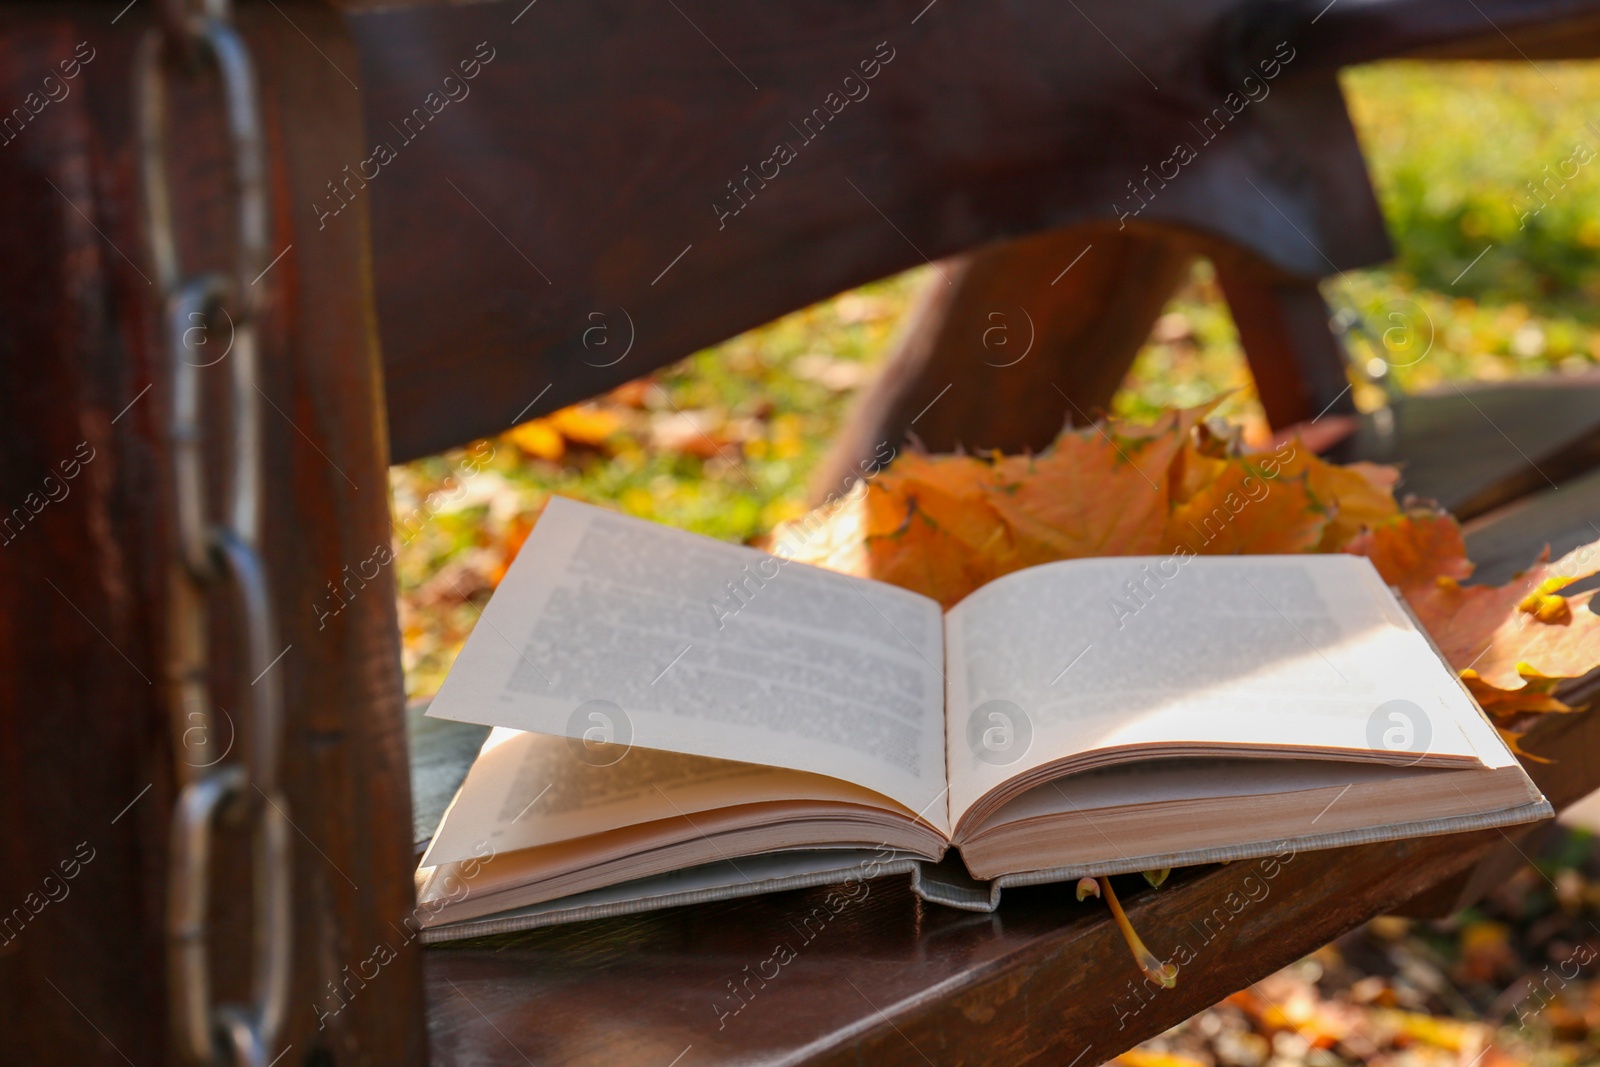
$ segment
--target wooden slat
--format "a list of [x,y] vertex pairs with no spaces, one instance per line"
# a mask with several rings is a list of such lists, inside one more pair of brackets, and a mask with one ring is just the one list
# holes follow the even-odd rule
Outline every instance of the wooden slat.
[[1319,291],[1316,277],[1292,277],[1238,251],[1216,256],[1217,277],[1234,320],[1269,424],[1277,428],[1311,422],[1326,415],[1347,415],[1355,411],[1340,344],[1329,328],[1329,311]]
[[1192,255],[1186,242],[1148,232],[1100,227],[1069,229],[991,247],[941,265],[914,308],[872,386],[862,396],[812,483],[825,491],[839,486],[885,443],[900,447],[912,436],[932,452],[1039,451],[1052,442],[1067,422],[1083,423],[1106,408],[1166,302],[1187,271]]
[[1388,414],[1362,416],[1358,433],[1330,450],[1330,457],[1346,462],[1357,459],[1396,464],[1403,470],[1398,492],[1433,499],[1463,520],[1474,518],[1525,496],[1556,486],[1600,464],[1600,374],[1574,376],[1550,376],[1489,384],[1449,385],[1398,401]]
[[1385,56],[1420,58],[1492,60],[1579,59],[1600,55],[1600,7],[1592,0],[1476,0],[1468,5],[1449,0],[1385,0],[1326,8],[1325,0],[1296,0],[1269,22],[1277,33],[1290,33],[1306,45],[1308,66],[1324,69],[1366,62]]
[[[170,741],[158,711],[160,583],[167,558],[153,502],[161,476],[138,428],[142,413],[112,421],[147,382],[150,352],[134,339],[152,326],[154,309],[138,297],[146,282],[74,209],[82,210],[131,248],[137,234],[104,218],[90,153],[97,89],[127,75],[126,56],[101,38],[71,97],[51,105],[0,152],[0,500],[5,524],[0,559],[0,814],[7,829],[0,842],[0,1028],[8,1057],[90,1064],[120,1063],[118,1052],[144,1063],[158,1062],[166,1016],[159,982],[115,984],[105,963],[85,970],[87,960],[119,961],[134,973],[142,962],[161,974],[162,850],[172,795],[165,754]],[[87,37],[61,12],[0,8],[0,95],[19,102]]]
[[273,144],[282,154],[274,204],[280,232],[269,254],[286,253],[258,284],[276,283],[281,329],[264,352],[268,487],[266,554],[273,568],[280,622],[288,728],[283,753],[295,833],[295,988],[282,1042],[300,1062],[421,1067],[426,1058],[419,952],[403,932],[414,907],[412,843],[399,631],[393,566],[384,564],[392,545],[381,361],[371,315],[373,282],[360,213],[343,230],[320,229],[308,214],[292,209],[322,192],[334,162],[357,154],[361,139],[362,96],[345,78],[359,68],[343,19],[320,3],[277,3],[243,9],[255,43]]
[[[59,498],[0,544],[0,861],[0,914],[58,895],[0,948],[0,1059],[11,1062],[172,1064],[164,929],[177,741],[189,724],[169,721],[162,687],[173,513],[167,416],[173,398],[168,363],[157,339],[160,305],[137,197],[131,58],[152,13],[145,4],[121,13],[101,3],[0,8],[0,93],[19,102],[84,41],[94,55],[0,154],[0,504],[9,509],[54,492]],[[323,7],[286,2],[239,12],[262,85],[275,263],[258,281],[264,292],[260,395],[266,476],[264,548],[283,652],[275,664],[287,701],[281,778],[293,824],[293,971],[286,1026],[271,1056],[294,1047],[282,1063],[420,1065],[425,1053],[418,957],[393,929],[413,907],[398,639],[391,570],[381,566],[344,608],[330,613],[329,583],[370,564],[376,546],[388,546],[387,449],[361,227],[330,233],[296,210],[326,182],[328,161],[357,151],[360,97],[332,66],[357,67],[339,16]],[[219,97],[192,83],[174,90],[173,174],[185,261],[194,268],[227,266],[233,219]],[[216,997],[241,1001],[248,995],[250,870],[244,835],[222,830],[212,886]],[[218,656],[215,741],[237,759],[254,742],[243,707],[252,679],[227,664],[238,635],[221,594],[214,599]],[[62,893],[61,863],[93,855]],[[380,942],[399,950],[374,978],[371,959]],[[231,364],[224,358],[204,380],[221,395]],[[343,1009],[328,997],[354,973]],[[61,464],[93,454],[67,482]]]
[[[1236,244],[1299,276],[1370,264],[1388,257],[1390,245],[1333,75],[1298,76],[1291,59],[1262,100],[1200,129],[1230,90],[1216,81],[1219,22],[1239,0],[1084,1],[1079,11],[1038,0],[998,7],[883,0],[839,10],[714,0],[677,6],[637,0],[534,6],[508,2],[355,15],[369,142],[391,144],[396,157],[346,195],[370,202],[393,451],[398,459],[427,454],[589,395],[847,287],[991,242],[1086,222],[1187,228]],[[409,141],[398,127],[482,41],[493,54],[460,102],[448,104]],[[812,139],[801,138],[802,123],[873,56],[892,57]],[[745,180],[783,142],[797,158],[750,186],[740,213],[719,219],[718,204],[738,208],[727,183]],[[612,366],[582,343],[597,314],[606,315],[612,340],[633,334],[629,356]],[[1196,153],[1169,181],[1157,174],[1182,141]]]
[[[1592,0],[1482,0],[1468,7],[1450,0],[1369,0],[1365,3],[1340,5],[1335,14],[1324,0],[1290,0],[1248,13],[1250,22],[1259,26],[1255,36],[1292,34],[1297,45],[1304,43],[1313,48],[1312,63],[1327,69],[1399,56],[1460,59],[1591,58],[1600,50],[1600,26],[1594,25]],[[381,13],[403,8],[443,6],[444,0],[332,0],[335,7],[354,13]],[[448,0],[449,6],[463,6],[483,0]]]
[[1600,539],[1600,470],[1563,480],[1559,486],[1525,498],[1465,526],[1469,556],[1477,565],[1473,581],[1500,585],[1533,563],[1545,547],[1555,559],[1580,546]]

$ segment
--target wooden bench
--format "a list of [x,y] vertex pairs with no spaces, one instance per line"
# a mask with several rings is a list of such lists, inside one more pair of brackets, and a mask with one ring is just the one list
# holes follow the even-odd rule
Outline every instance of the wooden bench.
[[[510,2],[394,9],[384,2],[242,4],[236,16],[260,85],[268,223],[259,271],[231,295],[259,294],[260,375],[246,395],[261,422],[264,594],[276,606],[278,642],[265,671],[243,670],[227,590],[210,593],[213,707],[176,711],[172,622],[180,609],[169,313],[141,195],[134,66],[155,5],[66,0],[0,6],[0,107],[0,131],[0,506],[0,818],[0,913],[0,1028],[6,1057],[82,1064],[179,1063],[171,966],[186,944],[209,944],[215,1001],[249,1000],[254,863],[246,824],[218,822],[204,941],[172,923],[175,804],[219,765],[186,758],[200,750],[237,769],[265,748],[245,710],[265,677],[285,694],[279,777],[292,896],[285,1023],[264,1060],[309,1065],[457,1063],[1098,1062],[1365,919],[1466,873],[1502,836],[1461,836],[1294,857],[1273,874],[1265,901],[1228,911],[1243,868],[1188,870],[1159,892],[1129,893],[1132,917],[1157,947],[1206,929],[1179,987],[1147,999],[1105,913],[1050,890],[1022,892],[982,919],[921,907],[887,882],[837,917],[733,1017],[726,998],[813,900],[800,893],[425,953],[404,936],[415,857],[392,573],[382,567],[336,615],[318,611],[329,584],[388,544],[387,464],[451,448],[605,389],[815,299],[934,258],[947,280],[943,299],[853,435],[903,435],[924,402],[958,379],[962,387],[915,428],[930,443],[1035,445],[1108,397],[1190,256],[1216,261],[1271,419],[1280,426],[1347,409],[1343,372],[1315,284],[1322,275],[1383,260],[1389,248],[1334,76],[1339,65],[1387,55],[1594,55],[1596,4],[1577,0],[1393,0],[1363,4],[1171,0],[983,5],[884,0],[839,11],[789,5]],[[1483,513],[1473,535],[1501,561],[1528,557],[1558,518],[1565,539],[1589,508],[1590,424],[1578,417],[1528,453],[1543,472],[1450,451],[1430,469],[1420,448],[1447,432],[1482,442],[1461,405],[1387,449]],[[235,159],[213,79],[168,73],[176,248],[190,269],[231,269]],[[1280,40],[1297,50],[1272,88],[1123,227],[1113,206]],[[1527,744],[1561,759],[1533,771],[1559,805],[1600,784],[1589,714],[1542,722]],[[975,322],[999,298],[1024,306],[1040,325],[1036,359],[985,369],[961,361]],[[240,439],[223,421],[225,376],[204,377],[210,476]],[[789,134],[801,122],[875,58],[871,95]],[[791,168],[761,184],[744,176],[788,136],[806,140]],[[1510,437],[1545,429],[1532,402],[1493,416]],[[470,97],[442,80],[474,60]],[[598,321],[622,349],[585,347]],[[61,864],[82,855],[65,893]],[[207,342],[233,336],[208,318]]]
[[[1158,890],[1133,877],[1118,879],[1119,894],[1143,939],[1163,958],[1193,956],[1170,991],[1145,982],[1100,902],[1077,903],[1068,885],[1009,892],[998,914],[976,916],[922,904],[896,881],[874,882],[868,896],[821,922],[814,918],[826,891],[801,891],[438,948],[425,957],[431,1043],[441,1062],[660,1065],[693,1046],[684,1063],[920,1064],[1099,1063],[1275,971],[1378,913],[1446,915],[1480,896],[1525,859],[1516,832],[1484,831],[1178,871]],[[1559,490],[1549,490],[1477,525],[1469,543],[1475,555],[1502,536],[1502,523],[1520,532],[1519,559],[1532,559],[1547,540],[1595,539],[1588,523],[1600,520],[1599,474]],[[1600,786],[1600,711],[1542,719],[1524,741],[1528,750],[1554,762],[1527,764],[1530,773],[1559,810]],[[768,983],[759,978],[780,942],[796,952]],[[1580,703],[1600,687],[1596,678],[1570,689]]]

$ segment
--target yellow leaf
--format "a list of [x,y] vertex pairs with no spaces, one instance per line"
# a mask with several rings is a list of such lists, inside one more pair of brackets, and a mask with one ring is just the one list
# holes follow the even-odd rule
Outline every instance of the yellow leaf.
[[590,446],[598,446],[604,443],[623,426],[623,421],[616,413],[593,404],[582,404],[563,409],[548,417],[549,423],[567,440]]
[[526,422],[510,430],[507,435],[522,450],[535,457],[552,461],[559,460],[565,452],[565,444],[561,434],[549,418],[541,418]]
[[1112,1062],[1127,1067],[1207,1067],[1203,1062],[1188,1056],[1136,1047],[1115,1058]]

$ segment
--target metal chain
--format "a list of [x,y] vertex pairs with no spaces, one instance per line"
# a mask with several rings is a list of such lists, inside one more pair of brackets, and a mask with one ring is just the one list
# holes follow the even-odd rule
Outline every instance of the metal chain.
[[[291,892],[287,805],[277,782],[283,695],[272,662],[277,638],[267,573],[260,551],[262,459],[257,385],[259,293],[252,285],[264,258],[268,226],[259,95],[247,46],[233,25],[229,0],[162,0],[157,24],[142,41],[135,71],[146,226],[165,306],[163,340],[174,376],[171,427],[178,554],[169,576],[170,614],[166,679],[180,790],[172,822],[167,931],[174,1037],[182,1053],[195,1063],[267,1067],[285,1015],[290,974]],[[215,64],[223,92],[237,199],[234,270],[185,274],[180,261],[167,168],[167,78],[190,73],[202,59]],[[249,1004],[217,1004],[212,997],[208,916],[214,831],[220,818],[233,815],[253,817],[253,989]],[[243,649],[242,676],[254,679],[244,690],[247,762],[231,759],[235,730],[219,731],[209,685],[208,606],[219,592],[232,606],[233,633]],[[228,362],[230,400],[212,430],[228,434],[227,509],[215,518],[206,496],[205,425],[201,371]],[[228,342],[219,353],[207,347],[220,324],[230,324]]]

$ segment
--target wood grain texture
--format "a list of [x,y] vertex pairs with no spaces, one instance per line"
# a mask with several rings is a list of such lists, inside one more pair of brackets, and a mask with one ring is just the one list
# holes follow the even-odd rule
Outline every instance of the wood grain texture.
[[1465,525],[1464,529],[1470,557],[1477,564],[1473,580],[1502,584],[1530,565],[1540,551],[1547,548],[1551,558],[1558,558],[1578,547],[1600,539],[1600,470],[1593,471],[1564,480],[1560,486],[1531,495]]
[[900,448],[912,436],[933,452],[1039,451],[1052,442],[1068,422],[1082,424],[1107,407],[1168,298],[1186,273],[1192,254],[1187,244],[1146,230],[1124,231],[1109,227],[1067,229],[995,246],[944,263],[929,281],[873,383],[861,396],[812,484],[834,489],[884,442]]
[[276,374],[263,384],[271,493],[266,550],[279,590],[285,697],[291,724],[284,748],[296,824],[296,987],[284,1040],[300,1053],[324,1048],[334,1064],[417,1065],[425,1060],[418,954],[404,924],[414,905],[410,801],[396,597],[392,567],[384,565],[392,542],[388,487],[388,441],[364,219],[358,212],[350,227],[322,229],[292,206],[314,196],[361,143],[361,97],[347,78],[357,72],[357,60],[341,19],[323,6],[280,3],[251,9],[248,24],[257,47],[274,146],[281,155],[274,209],[280,235],[268,254],[290,249],[263,280],[276,279],[281,331],[263,357]]
[[[1362,415],[1357,432],[1330,450],[1329,457],[1345,463],[1357,459],[1399,465],[1403,476],[1396,492],[1432,499],[1464,521],[1485,517],[1518,500],[1560,486],[1600,464],[1600,375],[1538,377],[1497,383],[1449,384],[1397,400],[1387,413]],[[1524,525],[1516,536],[1538,538],[1539,532]],[[1506,548],[1516,551],[1515,539]]]
[[[348,195],[372,204],[374,260],[395,457],[432,453],[592,394],[803,305],[876,277],[1004,239],[1090,222],[1187,229],[1242,245],[1289,271],[1311,276],[1386,259],[1390,248],[1333,75],[1297,76],[1292,57],[1278,64],[1268,95],[1221,120],[1232,87],[1218,65],[1220,33],[1237,0],[1087,3],[1081,13],[1054,4],[958,5],[886,0],[842,10],[822,3],[756,6],[716,0],[679,7],[633,0],[529,7],[509,2],[351,16],[360,51],[369,142],[393,147],[394,158]],[[462,98],[408,129],[404,123],[481,44],[493,53]],[[601,314],[618,335],[635,340],[627,358],[608,367],[582,340]],[[782,144],[796,157],[782,167],[764,164]],[[1186,165],[1170,163],[1180,142],[1195,153]],[[878,64],[871,81],[861,80],[861,63]]]
[[[0,809],[7,830],[0,845],[0,1023],[9,1056],[87,1064],[159,1061],[164,1045],[165,1006],[159,982],[125,985],[127,974],[162,973],[163,845],[170,806],[169,745],[158,694],[162,587],[167,549],[154,499],[160,491],[159,455],[137,413],[113,421],[149,379],[151,352],[140,336],[155,328],[145,278],[95,231],[108,228],[119,246],[137,248],[131,227],[114,225],[103,205],[117,183],[108,166],[127,141],[95,136],[105,110],[124,134],[132,128],[125,111],[102,93],[126,71],[125,54],[95,32],[91,65],[72,81],[73,94],[43,109],[0,150],[0,503],[5,528],[0,556]],[[65,11],[12,6],[0,12],[0,99],[20,105],[91,34]]]
[[1395,0],[1339,5],[1324,12],[1325,0],[1294,0],[1266,21],[1275,33],[1287,33],[1307,43],[1307,67],[1327,69],[1364,62],[1378,56],[1404,56],[1413,58],[1517,60],[1590,58],[1600,53],[1600,6],[1592,0],[1476,0],[1467,6],[1447,0]]
[[[118,13],[107,5],[36,5],[0,9],[0,93],[17,102],[83,40],[96,51],[63,98],[43,108],[0,155],[0,504],[7,512],[56,485],[82,442],[94,453],[68,487],[0,545],[0,811],[9,827],[0,851],[0,908],[7,914],[48,892],[81,841],[94,852],[65,894],[0,946],[0,1024],[7,1060],[99,1064],[177,1062],[169,1041],[164,934],[168,842],[181,724],[169,723],[161,691],[172,540],[168,426],[171,377],[158,341],[158,299],[137,200],[131,57],[150,9]],[[282,1063],[422,1063],[418,954],[405,949],[334,1016],[318,1020],[328,983],[365,962],[411,909],[407,786],[393,577],[384,569],[331,619],[319,612],[332,582],[389,541],[386,433],[361,229],[321,235],[287,208],[324,184],[328,161],[358,142],[358,94],[331,65],[356,66],[339,18],[323,8],[284,2],[239,13],[262,81],[273,218],[270,255],[286,252],[258,282],[265,290],[260,386],[266,474],[264,550],[276,605],[286,712],[282,781],[293,826],[294,968]],[[172,161],[185,260],[194,269],[227,264],[231,209],[217,98],[200,82],[174,94],[181,113]],[[242,999],[247,988],[249,872],[241,833],[219,834],[212,942],[219,999]],[[237,640],[225,595],[213,600],[218,743],[241,755],[255,742],[242,709],[252,679],[227,659]],[[227,361],[205,383],[221,386]]]

